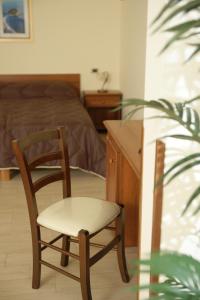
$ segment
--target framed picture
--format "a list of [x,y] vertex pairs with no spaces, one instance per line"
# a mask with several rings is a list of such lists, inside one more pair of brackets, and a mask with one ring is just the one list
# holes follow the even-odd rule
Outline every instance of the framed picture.
[[11,40],[30,39],[31,32],[30,9],[30,0],[0,0],[0,41],[3,40]]

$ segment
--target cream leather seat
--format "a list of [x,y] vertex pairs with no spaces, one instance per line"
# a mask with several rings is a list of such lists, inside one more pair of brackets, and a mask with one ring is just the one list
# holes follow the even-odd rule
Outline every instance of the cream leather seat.
[[120,208],[117,204],[102,200],[94,198],[82,197],[69,197],[52,205],[39,214],[37,221],[38,224],[52,230],[71,236],[78,237],[79,231],[83,229],[88,231],[90,235],[91,234],[98,231],[113,221],[120,213]]

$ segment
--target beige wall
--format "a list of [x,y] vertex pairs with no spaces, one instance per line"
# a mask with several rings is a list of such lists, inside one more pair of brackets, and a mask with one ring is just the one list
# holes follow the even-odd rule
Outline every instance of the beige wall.
[[121,0],[61,0],[57,1],[51,0],[32,0],[32,12],[33,36],[32,41],[26,42],[2,42],[0,45],[0,55],[1,59],[0,70],[0,74],[23,73],[81,73],[82,83],[82,88],[92,89],[100,87],[100,83],[96,78],[95,74],[91,74],[91,68],[97,67],[102,71],[106,70],[110,72],[111,76],[110,88],[119,88],[120,83],[119,78],[120,33],[120,14]]
[[[145,76],[145,64],[146,42],[146,32],[147,10],[147,0],[125,0],[122,1],[121,30],[121,49],[120,62],[121,66],[120,71],[120,76],[121,88],[123,92],[125,99],[133,98],[144,98]],[[124,115],[129,111],[126,108]]]
[[120,76],[121,82],[121,87],[124,93],[125,98],[134,97],[144,97],[145,75],[145,67],[146,33],[147,7],[147,0],[143,0],[139,1],[135,0],[126,0],[122,1],[121,42],[121,56],[120,54],[121,62]]

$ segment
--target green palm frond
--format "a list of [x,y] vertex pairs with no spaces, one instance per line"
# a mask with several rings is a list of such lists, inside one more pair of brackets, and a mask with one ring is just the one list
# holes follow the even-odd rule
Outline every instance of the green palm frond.
[[[151,24],[155,27],[154,32],[156,32],[164,28],[164,31],[172,33],[172,36],[165,45],[160,52],[161,53],[163,52],[168,48],[175,42],[182,40],[186,40],[190,41],[191,38],[198,38],[200,33],[200,17],[199,13],[200,7],[200,0],[186,0],[184,1],[168,0],[167,4],[163,7],[157,16]],[[189,45],[194,48],[193,52],[187,60],[187,61],[193,58],[200,50],[200,44],[198,39],[196,43],[190,43]],[[176,20],[176,18],[180,15],[184,16],[189,15],[186,21],[180,23],[180,22],[172,26],[165,28],[172,20]],[[189,14],[193,11],[197,12],[197,17],[191,19]]]
[[167,11],[172,8],[180,2],[183,0],[169,0],[167,4],[166,2],[166,6],[165,4],[159,13],[153,21],[151,25],[154,25]]
[[[186,140],[190,142],[196,142],[200,145],[200,116],[196,110],[189,106],[193,102],[199,100],[199,96],[187,101],[180,103],[172,103],[165,99],[154,100],[148,101],[141,99],[132,99],[126,100],[122,102],[121,107],[133,106],[134,107],[126,116],[131,117],[138,111],[145,108],[149,108],[160,111],[162,115],[155,115],[150,118],[157,119],[159,118],[164,119],[173,120],[178,124],[186,129],[187,133],[182,134],[172,134],[166,135],[160,138],[170,138]],[[180,175],[189,170],[195,167],[200,165],[200,153],[193,153],[195,154],[188,155],[174,163],[164,174],[155,185],[155,189],[158,184],[164,183],[166,185],[171,182]],[[194,200],[195,199],[200,196],[200,188],[196,189],[189,199],[184,210],[184,212],[188,209]],[[200,210],[200,206],[193,212],[196,213]]]
[[173,173],[175,171],[176,173],[178,169],[179,173],[182,167],[182,166],[186,166],[184,165],[189,162],[190,164],[194,164],[191,166],[194,166],[197,158],[198,159],[200,158],[200,154],[199,152],[197,153],[191,154],[179,160],[172,165],[163,175],[159,180],[157,183],[157,185],[164,181],[164,179]]
[[192,21],[187,21],[174,26],[170,27],[167,29],[165,30],[169,32],[174,32],[182,30],[186,30],[187,31],[191,29],[200,27],[200,20],[190,20]]
[[195,48],[194,50],[187,60],[188,61],[192,59],[198,52],[199,54],[200,48],[200,44],[189,44]]
[[194,111],[194,119],[195,129],[195,133],[197,136],[200,130],[200,119],[199,115],[195,109]]
[[178,176],[192,168],[196,166],[200,165],[200,160],[195,160],[197,161],[192,161],[191,163],[187,164],[174,173],[167,181],[166,184],[168,184]]
[[[190,197],[189,200],[188,200],[186,205],[184,209],[182,214],[184,214],[188,209],[192,203],[200,194],[200,187],[199,185]],[[194,215],[198,213],[200,210],[200,204],[193,213]]]
[[[173,44],[174,42],[179,41],[187,38],[185,34],[192,28],[193,30],[194,26],[186,26],[186,23],[183,23],[182,26],[177,26],[177,29],[175,30],[176,25],[173,31],[174,34],[173,35],[161,50],[160,53],[161,54]],[[189,44],[196,49],[197,49],[199,45],[197,47],[196,44]],[[192,53],[188,60],[190,60],[192,56],[196,55]],[[172,29],[170,28],[165,31],[172,31]],[[199,25],[200,27],[200,23],[199,21]]]
[[139,261],[139,264],[142,268],[141,272],[151,272],[152,275],[160,276],[161,275],[166,278],[164,282],[154,284],[150,284],[143,286],[139,287],[135,287],[134,290],[143,289],[148,289],[155,295],[150,298],[152,300],[160,299],[167,300],[165,299],[182,300],[195,300],[200,299],[200,262],[196,260],[190,256],[173,252],[174,253],[163,253],[153,254],[149,260],[143,260]]
[[167,135],[160,137],[160,139],[171,138],[179,139],[184,140],[190,141],[193,142],[195,141],[199,143],[196,139],[194,140],[195,139],[191,136],[182,134],[170,134],[172,135]]
[[184,102],[185,105],[190,104],[198,100],[200,100],[200,95],[197,96]]
[[177,16],[182,14],[183,15],[187,14],[193,10],[195,10],[196,11],[199,7],[200,9],[200,1],[198,0],[189,0],[185,1],[182,1],[182,6],[178,4],[181,3],[181,1],[177,2],[176,5],[170,6],[165,12],[166,14],[167,10],[169,12],[165,18],[161,22],[157,27],[156,30],[157,31],[160,29],[167,23],[173,19],[177,17]]
[[[131,110],[130,114],[134,114],[136,110],[137,111],[144,108],[149,108],[157,110],[164,114],[164,116],[180,124],[182,126],[188,131],[189,135],[169,135],[166,137],[171,137],[179,139],[181,138],[191,140],[200,143],[200,119],[198,114],[195,109],[188,106],[187,102],[173,104],[169,101],[165,99],[153,100],[148,101],[141,99],[130,99],[122,101],[121,108],[124,108],[130,106],[135,106],[135,108]],[[160,116],[153,116],[153,117],[157,118]],[[196,96],[196,100],[198,99]],[[163,117],[162,114],[161,118]]]
[[175,103],[175,106],[178,114],[181,119],[183,116],[183,105],[180,103]]

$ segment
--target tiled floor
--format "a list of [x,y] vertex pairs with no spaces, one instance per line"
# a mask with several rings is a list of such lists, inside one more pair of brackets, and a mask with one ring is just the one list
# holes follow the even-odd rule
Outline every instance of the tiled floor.
[[[0,182],[0,300],[81,300],[80,284],[46,267],[42,267],[42,279],[40,289],[34,291],[31,287],[32,259],[31,252],[31,240],[28,216],[25,198],[20,177],[18,174],[10,182]],[[91,268],[91,283],[93,300],[123,300],[134,299],[134,295],[131,289],[133,282],[133,278],[129,284],[125,284],[121,281],[116,258],[116,253],[113,251]],[[98,177],[78,170],[72,170],[72,190],[74,196],[79,195],[98,197],[103,199],[105,192],[105,181]],[[39,192],[39,209],[41,210],[61,197],[61,183],[53,183]],[[51,250],[46,250],[45,259],[59,265],[60,255]],[[127,252],[127,262],[130,269],[134,256],[134,249],[128,247]],[[78,275],[78,263],[70,258],[68,269]],[[52,239],[53,233],[43,229],[43,239]],[[96,241],[101,242],[110,238],[104,233],[95,238]],[[33,175],[36,177],[49,171],[38,171]],[[73,245],[71,250],[78,252],[77,245]],[[91,252],[98,251],[92,247]]]

